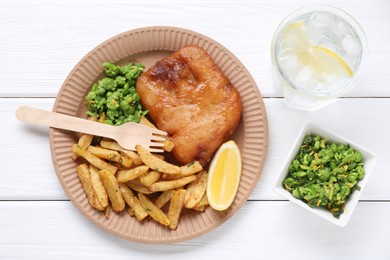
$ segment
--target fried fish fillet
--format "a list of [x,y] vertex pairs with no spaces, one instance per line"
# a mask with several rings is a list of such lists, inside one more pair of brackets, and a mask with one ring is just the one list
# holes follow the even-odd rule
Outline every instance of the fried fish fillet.
[[217,149],[233,132],[239,122],[242,110],[242,106],[240,94],[223,73],[204,49],[196,46],[187,46],[178,50],[168,57],[158,62],[138,78],[136,87],[141,99],[142,105],[149,111],[149,115],[156,124],[158,128],[168,133],[168,137],[175,145],[172,153],[179,162],[185,164],[197,160],[204,165],[208,163]]

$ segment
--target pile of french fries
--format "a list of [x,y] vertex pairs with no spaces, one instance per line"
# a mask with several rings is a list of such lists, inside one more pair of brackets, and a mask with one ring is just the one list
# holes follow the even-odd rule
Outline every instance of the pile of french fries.
[[[165,161],[163,155],[151,153],[141,146],[136,146],[137,152],[123,149],[115,141],[108,139],[102,139],[93,146],[94,136],[83,134],[77,144],[72,145],[73,159],[83,158],[84,162],[77,166],[78,175],[91,207],[103,212],[108,219],[111,207],[114,212],[122,212],[128,204],[128,213],[140,221],[150,218],[171,229],[176,229],[183,207],[202,212],[208,204],[206,189],[208,174],[198,161],[182,166],[173,165]],[[164,144],[164,150],[170,152],[173,148],[173,143],[167,140]],[[139,123],[154,127],[152,123],[143,117]],[[98,121],[104,121],[104,114]],[[167,208],[167,213],[163,212],[164,208]],[[97,121],[95,117],[89,119]]]

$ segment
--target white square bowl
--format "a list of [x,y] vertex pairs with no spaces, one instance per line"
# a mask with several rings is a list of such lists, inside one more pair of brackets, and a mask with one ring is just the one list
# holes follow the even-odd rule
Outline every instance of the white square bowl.
[[[285,198],[298,205],[317,215],[330,222],[339,226],[345,226],[350,219],[370,176],[376,161],[376,156],[371,152],[357,144],[349,140],[334,133],[331,133],[311,124],[306,124],[301,130],[286,160],[273,188],[274,191]],[[348,144],[353,148],[359,150],[363,156],[365,173],[363,179],[358,182],[358,185],[362,188],[359,190],[355,190],[346,202],[344,211],[338,219],[333,216],[331,212],[323,208],[313,208],[304,202],[296,198],[288,191],[284,189],[282,183],[288,173],[288,168],[290,164],[296,156],[302,143],[304,138],[308,133],[313,134],[317,134],[329,140],[329,142]]]

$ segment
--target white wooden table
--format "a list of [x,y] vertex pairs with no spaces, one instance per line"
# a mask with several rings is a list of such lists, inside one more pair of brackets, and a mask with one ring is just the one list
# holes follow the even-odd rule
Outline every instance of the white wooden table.
[[[390,259],[389,233],[390,226],[390,4],[388,0],[361,1],[351,0],[308,1],[268,0],[189,1],[173,0],[158,1],[92,0],[50,1],[0,0],[0,241],[0,259],[197,259],[201,257],[227,259],[237,258],[246,259],[360,259]],[[60,186],[52,165],[49,148],[48,128],[28,129],[16,120],[15,111],[18,106],[25,105],[51,110],[59,89],[70,70],[88,51],[106,39],[127,30],[152,25],[178,26],[197,31],[218,41],[234,53],[246,66],[256,81],[264,98],[269,120],[269,150],[266,164],[256,188],[246,205],[226,223],[209,233],[193,240],[171,245],[151,245],[134,243],[115,237],[100,229],[86,219],[70,202]],[[273,88],[270,73],[270,42],[277,25],[290,12],[309,3],[316,4],[329,4],[343,8],[360,22],[368,37],[370,56],[364,76],[355,89],[332,105],[314,112],[305,112],[287,108]],[[272,186],[299,130],[308,121],[348,137],[375,152],[378,157],[375,169],[350,222],[345,228],[339,228],[284,200],[272,191]]]

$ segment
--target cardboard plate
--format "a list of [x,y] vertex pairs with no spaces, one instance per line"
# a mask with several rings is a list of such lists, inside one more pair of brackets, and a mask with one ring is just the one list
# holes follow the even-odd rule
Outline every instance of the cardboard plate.
[[77,175],[76,168],[77,164],[71,159],[71,145],[77,141],[77,134],[55,129],[50,129],[50,141],[52,160],[58,177],[65,192],[77,208],[91,221],[101,228],[113,234],[132,241],[147,243],[170,243],[184,241],[205,234],[223,223],[242,207],[255,187],[260,176],[265,162],[268,145],[268,129],[266,112],[260,92],[255,82],[243,65],[234,55],[220,44],[210,38],[195,32],[179,28],[167,27],[148,27],[133,30],[120,34],[102,43],[87,54],[75,67],[66,79],[59,92],[54,106],[53,111],[86,118],[85,97],[93,83],[103,77],[102,62],[109,61],[120,65],[131,62],[139,62],[145,64],[146,69],[162,58],[183,46],[194,44],[205,49],[241,94],[243,105],[243,112],[241,122],[232,137],[240,147],[243,159],[243,168],[242,177],[237,195],[233,203],[229,209],[223,212],[218,212],[209,207],[204,212],[186,211],[181,216],[177,230],[171,230],[152,221],[145,220],[139,223],[134,217],[129,216],[126,210],[121,213],[111,212],[109,219],[105,218],[104,214],[94,209],[89,205]]

